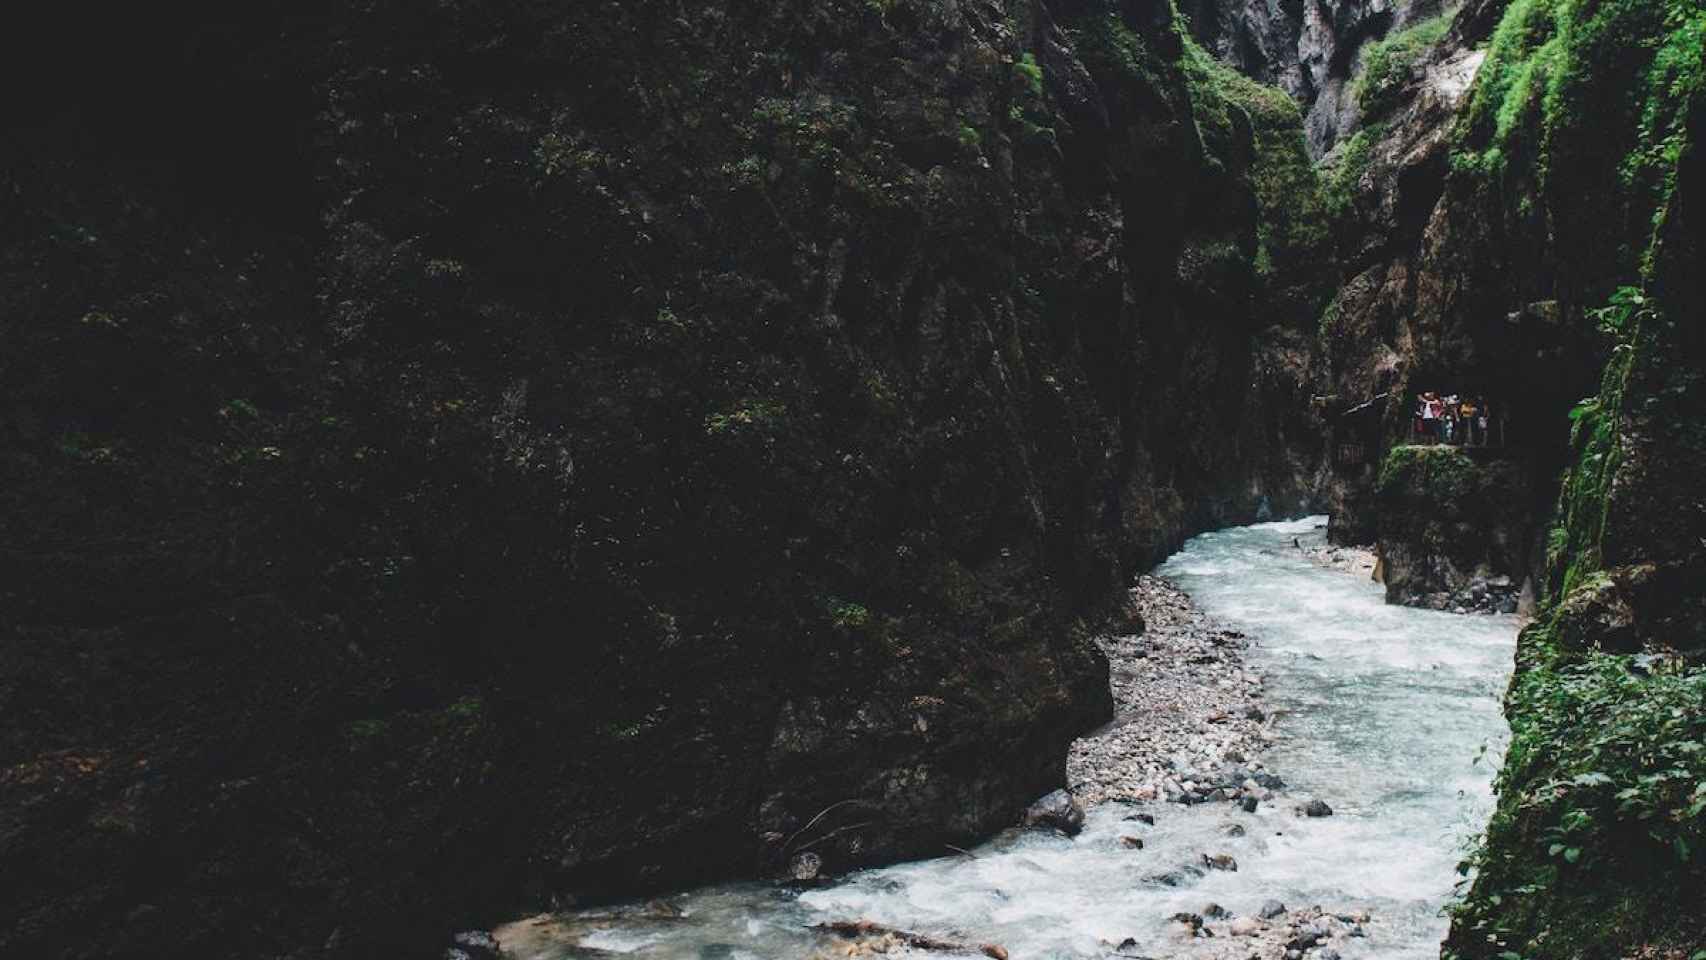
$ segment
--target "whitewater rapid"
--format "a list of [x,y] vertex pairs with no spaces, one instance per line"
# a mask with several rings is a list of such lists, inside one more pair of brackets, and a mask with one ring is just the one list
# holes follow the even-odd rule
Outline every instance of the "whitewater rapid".
[[[1483,826],[1491,807],[1490,779],[1507,734],[1498,701],[1508,678],[1517,623],[1514,617],[1461,615],[1384,605],[1381,586],[1313,563],[1297,548],[1322,542],[1324,517],[1222,530],[1196,537],[1155,572],[1182,587],[1201,610],[1253,638],[1245,661],[1262,674],[1278,740],[1262,758],[1289,786],[1251,815],[1231,803],[1099,805],[1077,838],[1013,830],[964,855],[861,871],[827,887],[797,891],[766,884],[729,884],[676,895],[646,908],[607,909],[518,922],[499,933],[516,960],[549,960],[614,952],[638,958],[760,960],[811,956],[823,944],[816,923],[859,919],[974,944],[999,943],[1016,960],[1126,956],[1249,956],[1251,944],[1191,938],[1172,915],[1218,904],[1235,915],[1254,915],[1265,900],[1368,916],[1359,936],[1333,945],[1342,956],[1402,960],[1437,957],[1465,841]],[[1178,873],[1205,854],[1230,854],[1239,870]],[[1313,796],[1330,802],[1334,816],[1308,819],[1294,808]],[[1153,827],[1124,819],[1138,809],[1155,815]],[[1144,848],[1131,850],[1119,838],[1136,833]]]

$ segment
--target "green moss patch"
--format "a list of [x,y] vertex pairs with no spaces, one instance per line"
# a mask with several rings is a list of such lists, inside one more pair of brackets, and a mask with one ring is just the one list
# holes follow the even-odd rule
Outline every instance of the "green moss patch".
[[1352,91],[1366,117],[1374,117],[1390,111],[1398,103],[1398,91],[1414,66],[1444,37],[1451,24],[1453,11],[1445,11],[1436,16],[1418,22],[1367,45],[1362,52],[1361,71],[1354,82]]

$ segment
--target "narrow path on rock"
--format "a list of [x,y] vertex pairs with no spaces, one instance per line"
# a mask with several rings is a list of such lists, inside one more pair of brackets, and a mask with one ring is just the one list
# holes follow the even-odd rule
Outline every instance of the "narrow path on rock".
[[1320,519],[1229,529],[1198,537],[1136,588],[1149,629],[1140,637],[1106,637],[1120,717],[1074,749],[1070,765],[1073,787],[1095,803],[1077,837],[1015,829],[966,854],[860,872],[830,886],[800,891],[755,884],[722,885],[643,905],[520,921],[498,931],[508,953],[523,960],[619,953],[645,958],[770,958],[871,953],[947,955],[884,936],[838,938],[816,928],[828,922],[857,920],[967,946],[963,952],[1014,957],[1285,957],[1289,949],[1317,959],[1436,957],[1463,840],[1485,822],[1493,762],[1474,763],[1482,747],[1498,752],[1505,732],[1498,701],[1508,674],[1516,623],[1511,617],[1463,616],[1383,605],[1380,586],[1311,561],[1304,549],[1321,543]]

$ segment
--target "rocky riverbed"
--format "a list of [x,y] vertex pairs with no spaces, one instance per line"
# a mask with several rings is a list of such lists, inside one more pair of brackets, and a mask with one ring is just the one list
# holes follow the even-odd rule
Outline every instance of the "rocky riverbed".
[[[1097,642],[1110,661],[1110,681],[1118,714],[1108,726],[1074,743],[1068,758],[1068,778],[1073,795],[1088,806],[1111,801],[1130,806],[1134,834],[1168,815],[1165,803],[1228,805],[1227,837],[1244,837],[1248,829],[1242,816],[1276,800],[1286,784],[1260,756],[1277,738],[1270,712],[1262,706],[1263,680],[1243,658],[1251,638],[1206,615],[1179,588],[1160,576],[1142,576],[1131,588],[1128,607],[1142,623],[1142,633],[1101,637]],[[1319,960],[1337,960],[1341,946],[1363,937],[1367,911],[1330,912],[1319,905],[1291,907],[1272,899],[1237,910],[1206,901],[1199,911],[1176,913],[1170,929],[1173,953],[1214,960],[1297,960],[1307,954]],[[1316,546],[1303,551],[1321,566],[1370,575],[1375,557],[1370,549]],[[1174,871],[1174,882],[1186,882],[1209,871],[1239,869],[1232,855],[1203,852]],[[1285,797],[1295,817],[1331,816],[1331,807],[1322,799]],[[1154,944],[1109,943],[1111,957],[1144,957],[1154,952]],[[887,948],[883,940],[848,943],[854,953]],[[1141,848],[1145,839],[1133,834],[1120,841]]]
[[1071,791],[1081,802],[1175,800],[1194,802],[1269,797],[1273,778],[1255,757],[1272,736],[1261,704],[1262,678],[1245,668],[1242,652],[1249,642],[1245,634],[1215,623],[1192,604],[1188,596],[1162,578],[1143,575],[1130,591],[1130,605],[1145,626],[1141,634],[1103,637],[1097,641],[1110,663],[1110,679],[1117,717],[1104,728],[1072,745],[1066,768]]

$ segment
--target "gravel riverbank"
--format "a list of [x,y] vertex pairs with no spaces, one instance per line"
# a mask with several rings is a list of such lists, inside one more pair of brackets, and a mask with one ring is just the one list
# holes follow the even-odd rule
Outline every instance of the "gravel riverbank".
[[1108,659],[1117,715],[1109,725],[1073,744],[1067,763],[1069,789],[1082,802],[1172,800],[1195,802],[1269,796],[1271,776],[1256,756],[1271,739],[1265,711],[1261,708],[1262,679],[1245,667],[1242,652],[1249,642],[1244,634],[1215,623],[1192,604],[1188,596],[1162,578],[1143,575],[1131,590],[1131,605],[1146,626],[1142,634],[1104,637],[1098,641]]

